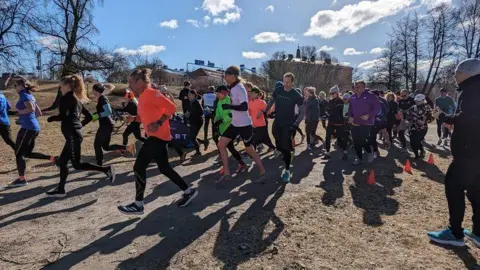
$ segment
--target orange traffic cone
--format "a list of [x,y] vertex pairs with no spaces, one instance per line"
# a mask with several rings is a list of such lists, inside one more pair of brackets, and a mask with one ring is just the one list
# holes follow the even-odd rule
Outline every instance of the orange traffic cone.
[[404,170],[407,174],[408,173],[412,174],[412,169],[411,164],[409,159],[407,159],[407,161],[405,165]]
[[369,185],[374,185],[376,182],[375,177],[375,173],[373,169],[372,169],[368,178],[367,183]]
[[435,163],[434,158],[432,153],[431,153],[428,160],[428,164],[434,165]]

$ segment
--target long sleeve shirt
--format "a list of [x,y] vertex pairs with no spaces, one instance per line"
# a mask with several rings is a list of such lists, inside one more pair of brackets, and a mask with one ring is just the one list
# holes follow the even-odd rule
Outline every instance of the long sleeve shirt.
[[[350,101],[349,112],[349,117],[353,117],[353,125],[373,125],[376,117],[379,113],[381,111],[381,107],[380,102],[376,96],[367,90],[365,90],[360,96],[353,94]],[[368,115],[369,117],[366,121],[360,118],[364,115]]]

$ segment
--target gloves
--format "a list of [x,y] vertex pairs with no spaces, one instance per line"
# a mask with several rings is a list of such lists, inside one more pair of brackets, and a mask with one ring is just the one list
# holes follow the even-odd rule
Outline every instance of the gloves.
[[222,108],[223,110],[227,110],[231,109],[231,108],[230,104],[222,104]]
[[99,118],[99,117],[98,113],[94,113],[93,115],[92,113],[92,119],[93,121],[97,121]]

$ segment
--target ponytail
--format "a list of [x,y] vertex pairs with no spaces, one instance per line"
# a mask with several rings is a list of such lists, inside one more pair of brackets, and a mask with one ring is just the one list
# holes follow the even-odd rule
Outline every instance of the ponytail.
[[71,76],[66,76],[62,78],[62,84],[69,85],[74,94],[74,95],[80,102],[84,103],[89,101],[84,84],[83,79],[78,75],[69,75]]

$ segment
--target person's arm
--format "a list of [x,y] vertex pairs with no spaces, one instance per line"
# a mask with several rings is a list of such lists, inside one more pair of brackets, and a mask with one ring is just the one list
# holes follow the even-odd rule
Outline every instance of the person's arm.
[[11,105],[7,99],[6,101],[6,110],[7,112],[11,110]]
[[27,114],[35,111],[35,103],[34,105],[33,101],[28,100],[24,102],[25,108],[26,109],[17,110],[18,114],[23,115],[23,114]]
[[370,97],[371,109],[368,114],[370,116],[369,119],[373,119],[381,112],[382,108],[380,102],[380,100],[375,96],[373,95]]
[[303,121],[305,117],[306,111],[305,104],[304,106],[303,104],[298,106],[299,110],[299,115],[294,125],[297,127],[299,126],[302,121]]
[[93,116],[92,115],[84,105],[82,103],[82,107],[81,114],[85,115],[84,116],[84,118],[81,122],[82,126],[85,126],[93,120]]
[[51,111],[57,109],[59,107],[60,103],[60,102],[62,95],[60,88],[59,86],[58,90],[57,95],[52,105],[49,107],[43,110],[43,112]]

